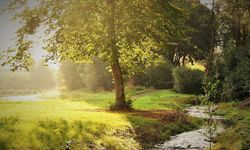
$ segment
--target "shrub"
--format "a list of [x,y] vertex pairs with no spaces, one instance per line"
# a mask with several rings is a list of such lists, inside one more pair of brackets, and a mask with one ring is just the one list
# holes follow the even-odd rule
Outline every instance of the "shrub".
[[223,95],[226,100],[237,99],[243,100],[244,99],[248,97],[249,97],[250,89],[250,67],[249,69],[250,63],[250,59],[247,57],[241,57],[241,58],[236,66],[231,73],[226,76],[223,85]]
[[198,70],[194,70],[184,67],[176,67],[175,69],[174,67],[172,74],[173,74],[174,82],[174,89],[179,92],[183,93],[194,94],[200,94],[203,92],[202,87],[202,81],[204,73],[202,71]]
[[132,77],[134,82],[135,86],[141,86],[152,87],[156,89],[162,89],[171,88],[173,87],[172,82],[173,81],[172,72],[173,64],[169,62],[164,62],[166,63],[156,66],[151,66],[147,68],[145,68],[144,72],[138,73]]

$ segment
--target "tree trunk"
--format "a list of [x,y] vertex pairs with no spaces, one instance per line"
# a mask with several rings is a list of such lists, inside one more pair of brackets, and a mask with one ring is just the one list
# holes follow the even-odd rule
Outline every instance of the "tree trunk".
[[211,69],[214,57],[214,14],[215,16],[214,11],[214,0],[212,2],[212,8],[211,12],[212,11],[211,26],[211,47],[208,57],[206,66],[205,75],[208,76],[209,76]]
[[120,110],[123,109],[127,109],[126,101],[125,100],[124,87],[122,73],[121,68],[119,62],[119,56],[116,44],[115,29],[115,0],[107,0],[107,5],[108,5],[110,9],[110,13],[108,21],[108,27],[109,39],[110,39],[109,43],[109,47],[111,54],[111,65],[112,73],[114,81],[115,93],[115,102],[114,109]]
[[117,62],[111,65],[113,77],[115,85],[115,108],[120,109],[127,109],[127,106],[125,100],[124,87],[122,74],[120,66],[118,60]]

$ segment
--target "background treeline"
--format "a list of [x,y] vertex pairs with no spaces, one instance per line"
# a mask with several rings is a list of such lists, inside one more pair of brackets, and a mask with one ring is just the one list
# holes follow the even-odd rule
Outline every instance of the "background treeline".
[[80,64],[78,64],[68,61],[63,62],[60,67],[61,77],[62,75],[62,84],[66,89],[73,90],[83,89],[91,91],[108,90],[112,90],[113,86],[112,85],[112,76],[110,72],[108,72],[108,70],[107,66],[104,62],[97,58],[95,58],[92,63]]
[[204,88],[210,99],[217,102],[223,101],[242,100],[250,96],[250,8],[250,0],[229,1],[231,0],[221,0],[216,3],[215,12],[215,40],[216,38],[215,45],[217,48],[214,53],[214,56],[211,69],[208,76],[204,82]]
[[[142,70],[131,76],[125,76],[125,83],[128,88],[138,87],[139,86],[148,88],[163,89],[169,89],[174,87],[174,89],[182,93],[187,93],[200,94],[203,92],[202,87],[202,79],[204,75],[204,72],[198,69],[191,69],[184,66],[174,66],[171,62],[167,61],[165,63],[160,65],[147,67]],[[108,68],[106,64],[101,60],[96,58],[93,63],[83,64],[78,64],[67,61],[63,62],[60,67],[60,71],[62,76],[62,84],[66,89],[71,90],[86,90],[95,92],[102,90],[113,90],[112,77],[112,73],[108,72]]]
[[45,66],[41,63],[38,63],[36,66],[35,64],[31,67],[29,72],[23,71],[11,72],[8,70],[4,70],[4,68],[1,68],[0,73],[0,94],[8,94],[8,92],[13,92],[19,94],[16,92],[21,91],[25,91],[29,92],[30,91],[32,92],[49,90],[55,88],[56,86],[56,77],[55,79],[56,74],[54,74],[49,70],[47,66]]

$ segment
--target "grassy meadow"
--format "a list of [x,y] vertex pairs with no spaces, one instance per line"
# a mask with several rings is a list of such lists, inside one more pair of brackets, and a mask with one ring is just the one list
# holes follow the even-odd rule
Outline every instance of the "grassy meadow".
[[172,135],[196,128],[203,122],[194,118],[188,117],[182,113],[184,107],[189,104],[194,103],[195,97],[192,95],[179,94],[170,90],[132,90],[128,92],[129,97],[133,102],[133,107],[135,110],[127,112],[111,112],[107,110],[107,105],[108,107],[114,98],[113,92],[101,92],[95,93],[76,91],[72,92],[68,91],[64,91],[57,97],[50,97],[42,96],[40,101],[13,101],[0,99],[0,149],[65,149],[69,147],[72,149],[116,149],[121,150],[146,149],[169,138]]

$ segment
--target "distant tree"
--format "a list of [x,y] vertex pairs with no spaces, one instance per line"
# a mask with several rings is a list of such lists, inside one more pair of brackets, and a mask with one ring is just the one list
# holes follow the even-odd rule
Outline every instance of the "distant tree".
[[84,62],[92,60],[93,57],[97,56],[108,62],[111,67],[113,77],[115,85],[115,93],[116,97],[115,106],[118,109],[122,109],[127,108],[125,100],[122,71],[120,66],[130,66],[126,64],[138,61],[145,61],[152,56],[161,44],[174,36],[179,37],[183,36],[185,28],[183,22],[183,18],[182,11],[174,6],[170,1],[160,0],[135,0],[131,1],[123,0],[98,0],[92,1],[86,0],[78,1],[64,0],[66,1],[56,0],[51,1],[45,0],[38,0],[32,3],[25,0],[21,1],[17,0],[12,0],[7,10],[13,11],[17,9],[15,19],[19,20],[22,25],[17,32],[17,38],[16,49],[7,50],[12,53],[15,52],[14,57],[9,57],[7,62],[15,69],[22,68],[29,65],[28,60],[30,56],[27,50],[31,47],[32,42],[28,40],[27,35],[34,34],[39,26],[43,25],[47,28],[46,32],[49,36],[47,40],[46,50],[50,53],[46,60],[57,59],[61,60],[69,59],[75,62]]
[[43,63],[41,62],[39,63],[38,63],[30,73],[29,85],[34,89],[39,90],[46,90],[54,88],[56,85],[56,83],[54,77],[52,73],[48,68],[47,66],[43,65]]
[[71,90],[76,90],[85,87],[85,86],[80,75],[79,71],[78,71],[80,67],[84,67],[84,65],[76,64],[72,62],[68,61],[65,61],[61,63],[60,68],[60,73],[61,71],[63,85],[68,89]]
[[112,81],[112,77],[111,73],[109,73],[107,69],[106,70],[107,66],[104,62],[97,58],[94,58],[93,62],[95,63],[84,64],[84,68],[78,68],[81,69],[80,74],[81,78],[87,89],[91,91],[95,91],[101,89],[106,90],[110,90],[113,88]]
[[0,82],[0,90],[18,90],[22,91],[29,90],[37,90],[39,91],[51,89],[55,87],[56,85],[56,83],[54,77],[52,73],[48,68],[47,66],[44,66],[41,62],[37,64],[38,65],[33,64],[30,70],[30,72],[21,71],[13,72],[15,73],[8,71],[10,70],[1,70],[0,68],[0,77],[1,75]]
[[0,70],[0,91],[17,90],[27,90],[32,88],[29,84],[29,74],[26,72],[14,72],[16,73],[11,72],[8,70]]
[[77,64],[69,61],[65,61],[61,64],[60,69],[60,71],[62,75],[63,84],[67,89],[71,90],[86,89],[91,91],[95,91],[99,89],[107,90],[111,90],[113,88],[112,81],[112,75],[106,70],[107,66],[104,62],[97,58],[94,58],[93,63]]

